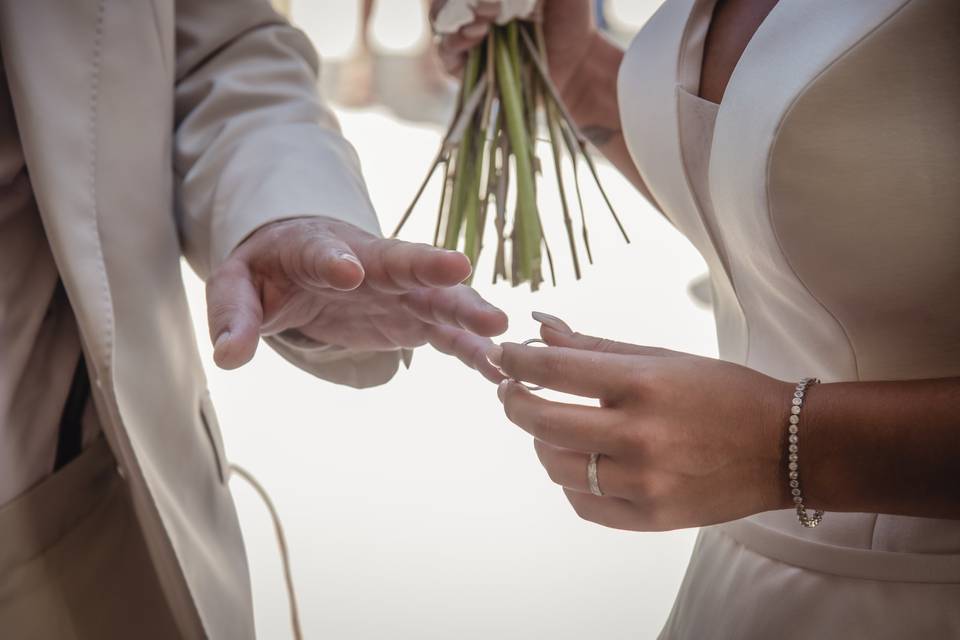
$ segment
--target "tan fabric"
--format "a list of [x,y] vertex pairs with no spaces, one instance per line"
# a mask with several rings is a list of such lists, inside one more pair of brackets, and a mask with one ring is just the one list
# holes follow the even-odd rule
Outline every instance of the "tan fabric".
[[[57,287],[59,277],[45,235],[26,168],[3,65],[0,58],[0,506],[6,503],[51,473],[54,464],[59,416],[70,386],[72,373],[80,355],[80,344],[75,322],[64,292]],[[96,422],[89,420],[84,438],[88,443],[96,434]]]
[[[876,0],[869,2],[780,0],[756,33],[735,69],[719,108],[697,97],[704,41],[715,0],[668,0],[633,42],[620,71],[621,116],[630,151],[651,191],[675,225],[697,246],[710,267],[721,356],[788,381],[815,374],[826,382],[959,376],[960,368],[960,297],[954,294],[960,278],[960,73],[960,5],[953,0]],[[792,510],[767,513],[704,530],[663,638],[735,637],[748,639],[787,635],[797,628],[822,638],[952,637],[960,635],[957,606],[960,581],[960,521],[855,513],[830,513],[815,530],[800,527]]]
[[[93,399],[106,437],[127,482],[136,515],[182,637],[251,638],[253,634],[249,577],[216,417],[210,404],[180,276],[181,254],[204,276],[248,234],[269,221],[300,215],[332,215],[377,233],[378,226],[363,184],[355,154],[339,134],[330,112],[316,94],[317,60],[308,40],[271,10],[266,0],[82,0],[70,1],[0,2],[0,39],[23,150],[50,247],[73,309],[93,380]],[[358,387],[390,379],[399,364],[397,353],[356,354],[339,350],[303,351],[272,340],[282,355],[318,376]]]
[[128,640],[168,640],[179,636],[133,511],[128,487],[117,474],[115,462],[105,441],[101,437],[71,463],[0,510],[0,627],[5,637],[27,640]]

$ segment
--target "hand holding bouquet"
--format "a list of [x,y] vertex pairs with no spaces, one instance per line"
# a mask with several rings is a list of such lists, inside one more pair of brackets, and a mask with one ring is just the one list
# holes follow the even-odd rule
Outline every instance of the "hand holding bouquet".
[[[565,229],[576,276],[580,277],[578,234],[589,261],[593,262],[582,204],[578,159],[583,158],[599,188],[596,169],[586,150],[586,142],[564,106],[560,89],[553,81],[548,66],[550,60],[542,21],[524,18],[535,8],[536,0],[506,0],[502,3],[473,0],[448,0],[435,6],[435,29],[446,34],[444,55],[450,60],[458,49],[467,49],[457,112],[428,174],[394,233],[399,233],[433,174],[442,166],[444,178],[434,244],[450,249],[462,249],[475,265],[482,248],[483,233],[491,210],[497,241],[493,281],[510,280],[515,286],[526,281],[535,291],[543,281],[541,261],[545,255],[555,284],[553,255],[545,238],[537,201],[537,179],[543,168],[536,149],[538,127],[543,126],[549,139]],[[561,162],[565,154],[571,158],[574,191],[580,211],[580,234],[575,229]],[[625,238],[625,232],[601,186],[600,190]],[[565,49],[577,51],[576,42]],[[590,3],[575,2],[581,8]]]

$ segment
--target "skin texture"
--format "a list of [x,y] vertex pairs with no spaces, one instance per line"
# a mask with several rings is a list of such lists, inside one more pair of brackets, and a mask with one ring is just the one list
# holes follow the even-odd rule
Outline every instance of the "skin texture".
[[[490,349],[489,358],[509,377],[497,389],[508,419],[534,436],[536,451],[551,480],[562,486],[573,508],[584,519],[620,529],[652,531],[716,524],[767,510],[792,507],[786,480],[786,427],[794,385],[736,364],[656,348],[618,342],[576,333],[556,317],[537,313],[546,349],[507,344]],[[960,444],[956,416],[960,414],[960,378],[898,382],[817,384],[808,390],[801,419],[802,486],[808,506],[829,511],[851,511],[960,519]],[[539,398],[514,380],[600,401],[598,405],[560,403]],[[604,497],[590,495],[587,483],[588,452],[599,452],[598,475]]]
[[718,0],[705,41],[699,95],[705,99],[717,103],[721,102],[728,82],[749,41],[778,0]]
[[[781,381],[732,363],[577,334],[556,317],[537,313],[543,339],[554,348],[540,349],[511,344],[491,348],[487,355],[508,377],[599,401],[599,405],[557,403],[539,398],[508,378],[497,390],[509,420],[533,434],[537,453],[550,478],[561,486],[580,517],[611,527],[635,530],[659,530],[719,523],[767,510],[792,507],[786,479],[786,424],[794,383]],[[808,508],[960,519],[960,430],[960,378],[930,380],[820,384],[808,390],[801,422],[802,487]],[[615,80],[623,53],[596,32],[586,0],[545,0],[541,7],[553,79],[582,130],[589,131],[598,149],[646,195],[650,196],[627,153],[619,123]],[[719,0],[706,41],[700,95],[719,103],[735,66],[754,33],[777,0]],[[443,39],[440,46],[447,68],[455,73],[466,49],[482,39],[482,31],[462,32]],[[586,474],[589,452],[601,453],[598,472],[603,498],[589,494]],[[490,22],[479,15],[475,25]]]
[[260,336],[295,330],[316,342],[359,350],[393,350],[416,347],[428,343],[444,353],[452,354],[496,383],[503,378],[486,360],[483,353],[492,343],[489,337],[501,334],[508,327],[505,314],[482,299],[474,290],[460,283],[470,275],[471,267],[465,255],[421,244],[378,238],[347,223],[323,217],[283,220],[262,227],[245,240],[208,279],[206,288],[210,335],[215,345],[214,359],[219,366],[231,370],[248,362],[256,351]]

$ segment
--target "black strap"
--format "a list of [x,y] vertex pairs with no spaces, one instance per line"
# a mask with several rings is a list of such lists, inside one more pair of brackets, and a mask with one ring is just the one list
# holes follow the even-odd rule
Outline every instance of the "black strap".
[[76,367],[71,385],[60,421],[54,471],[58,470],[79,455],[82,449],[82,418],[90,392],[89,380],[82,352]]

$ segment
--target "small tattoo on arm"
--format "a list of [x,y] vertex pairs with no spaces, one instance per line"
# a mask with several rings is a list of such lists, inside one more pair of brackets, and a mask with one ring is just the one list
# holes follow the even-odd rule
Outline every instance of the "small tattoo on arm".
[[601,125],[588,125],[581,128],[581,132],[595,147],[601,147],[608,143],[612,138],[620,133],[620,129],[615,129]]

